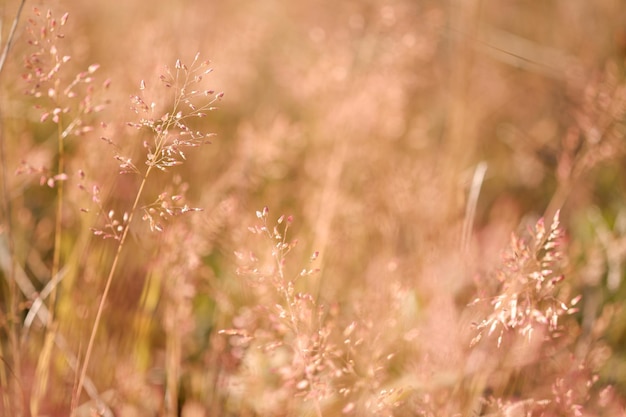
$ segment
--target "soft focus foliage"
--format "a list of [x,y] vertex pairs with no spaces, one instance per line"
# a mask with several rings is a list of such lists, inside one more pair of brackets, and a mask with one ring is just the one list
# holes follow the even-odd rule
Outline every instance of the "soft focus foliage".
[[13,36],[10,31],[21,1],[7,0],[0,10],[0,52],[7,50],[0,81],[0,415],[15,416],[463,416],[624,416],[626,401],[626,313],[623,307],[626,249],[626,60],[626,9],[617,1],[465,1],[403,0],[170,2],[130,0],[123,2],[60,0],[26,2]]

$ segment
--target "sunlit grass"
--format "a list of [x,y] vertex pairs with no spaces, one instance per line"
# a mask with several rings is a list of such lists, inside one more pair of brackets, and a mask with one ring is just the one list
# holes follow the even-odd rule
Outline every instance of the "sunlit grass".
[[78,2],[30,3],[16,20],[18,1],[8,3],[2,13],[0,48],[7,51],[0,73],[0,113],[2,196],[0,232],[0,415],[24,416],[335,416],[623,416],[626,390],[623,295],[626,222],[624,191],[625,50],[620,5],[607,0],[585,3],[387,1],[307,2]]

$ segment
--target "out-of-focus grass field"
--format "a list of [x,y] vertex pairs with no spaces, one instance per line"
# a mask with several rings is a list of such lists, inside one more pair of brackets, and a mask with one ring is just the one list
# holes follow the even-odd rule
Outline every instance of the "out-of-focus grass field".
[[[626,312],[623,308],[626,249],[626,82],[626,8],[620,0],[481,1],[349,0],[341,1],[63,1],[26,1],[0,80],[1,189],[0,233],[0,416],[342,416],[623,416],[626,393]],[[139,95],[159,118],[175,104],[176,85],[167,89],[159,79],[167,65],[174,74],[177,60],[190,68],[197,53],[214,69],[198,85],[211,91],[197,106],[224,91],[204,118],[189,119],[190,129],[214,133],[210,145],[184,149],[182,165],[152,172],[139,192],[155,133],[142,124],[129,97]],[[539,239],[530,244],[531,258],[514,266],[501,260],[513,233],[530,241],[538,236],[537,220],[545,216],[547,229],[558,211],[565,234],[556,244],[565,254],[550,273],[539,260],[555,249]],[[493,312],[498,294],[517,297],[532,306],[518,314],[535,331],[531,337],[512,324],[518,308],[507,303],[497,329],[470,348],[478,324]],[[188,206],[203,210],[159,220],[158,210],[152,212],[163,231],[152,230],[141,209],[162,195],[168,208]],[[5,47],[20,1],[0,3],[0,49]],[[38,64],[51,70],[55,56],[61,59],[57,73],[39,87],[41,97],[23,93],[36,85]],[[536,314],[559,312],[557,301],[567,304],[557,334]],[[551,279],[561,272],[565,278],[556,288],[527,282],[536,270]],[[92,347],[89,340],[110,271],[112,277]],[[77,98],[61,93],[82,70],[91,79],[75,88]],[[118,156],[131,158],[140,174],[121,174]],[[121,234],[128,227],[128,235],[116,256],[120,241],[96,236],[101,231]],[[524,259],[524,249],[514,246],[508,259]],[[55,18],[58,25],[43,39],[40,31]],[[135,218],[125,221],[140,192]],[[104,102],[102,111],[81,111]],[[507,286],[506,279],[519,279],[520,285]]]

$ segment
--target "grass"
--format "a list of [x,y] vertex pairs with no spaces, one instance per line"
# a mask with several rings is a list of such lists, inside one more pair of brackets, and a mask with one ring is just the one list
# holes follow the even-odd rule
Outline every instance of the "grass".
[[2,9],[0,35],[0,151],[2,175],[0,229],[0,415],[23,416],[507,416],[618,416],[626,414],[624,271],[626,221],[624,196],[625,53],[621,7],[607,0],[587,4],[407,1],[330,3],[324,2],[150,3],[137,0],[119,4],[62,0],[43,5],[12,1]]

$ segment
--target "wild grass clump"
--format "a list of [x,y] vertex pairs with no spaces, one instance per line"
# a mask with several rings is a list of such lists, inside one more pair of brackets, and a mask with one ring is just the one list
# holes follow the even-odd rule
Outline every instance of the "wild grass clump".
[[626,416],[626,311],[622,308],[626,238],[624,147],[626,112],[623,44],[616,3],[604,0],[587,4],[442,4],[430,1],[344,2],[303,2],[275,5],[250,1],[218,4],[127,1],[123,4],[65,0],[31,8],[16,0],[0,16],[0,162],[0,416],[358,416],[491,417]]

